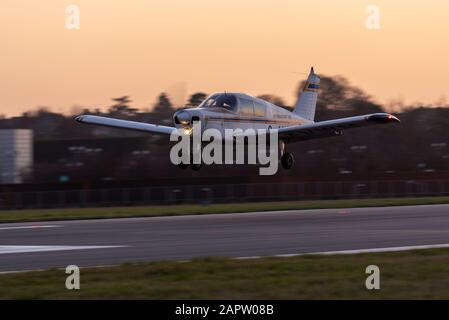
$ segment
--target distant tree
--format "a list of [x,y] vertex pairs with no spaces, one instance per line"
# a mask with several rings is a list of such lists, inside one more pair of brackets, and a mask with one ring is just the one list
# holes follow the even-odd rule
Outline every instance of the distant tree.
[[207,94],[202,92],[198,92],[191,95],[188,101],[188,106],[197,106],[201,104],[201,102],[202,102],[207,98]]
[[270,94],[263,94],[256,97],[262,99],[271,103],[278,106],[286,106],[286,104],[282,98],[278,96]]
[[110,115],[129,116],[134,116],[138,113],[138,109],[130,107],[130,104],[132,101],[129,96],[124,96],[120,97],[111,99],[116,103],[110,107],[108,111]]
[[162,115],[168,115],[174,112],[172,105],[172,104],[166,93],[165,94],[164,92],[159,95],[156,103],[153,108],[153,113],[159,114]]
[[51,114],[56,114],[58,113],[53,113],[49,108],[44,106],[40,106],[35,109],[22,112],[21,116],[27,118],[34,118]]
[[82,108],[82,110],[74,115],[79,114],[85,114],[100,115],[102,114],[101,110],[98,108],[91,109],[87,108]]
[[[330,77],[321,75],[320,88],[317,104],[317,113],[316,118],[320,120],[325,120],[337,117],[353,115],[366,113],[381,112],[383,108],[371,100],[373,99],[361,89],[350,84],[348,80],[341,76]],[[299,96],[303,89],[305,81],[302,81],[298,87],[297,94]]]
[[39,106],[36,112],[36,116],[41,116],[52,113],[49,107],[43,106],[40,107]]
[[[72,115],[73,116],[82,114],[84,110],[88,110],[88,108],[85,108],[79,105],[73,105],[70,109],[70,115]],[[87,111],[86,113],[88,113]]]
[[[346,105],[346,101],[350,99],[364,100],[368,100],[371,98],[366,94],[359,88],[352,86],[347,79],[341,76],[330,77],[326,76],[321,76],[319,97],[319,101],[324,108],[329,109],[342,109],[350,107]],[[298,87],[297,92],[297,96],[302,92],[305,82],[306,81],[302,81]]]

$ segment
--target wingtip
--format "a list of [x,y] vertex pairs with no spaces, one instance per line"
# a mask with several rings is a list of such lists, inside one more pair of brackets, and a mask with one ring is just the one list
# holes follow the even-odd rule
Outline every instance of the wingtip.
[[76,121],[81,123],[83,121],[83,117],[85,116],[81,115],[77,115],[79,116],[75,116],[74,119]]
[[370,116],[369,117],[368,119],[375,122],[382,123],[387,123],[394,122],[399,123],[401,122],[400,119],[395,116],[391,114],[385,113],[380,113],[378,114],[374,114]]
[[391,118],[389,119],[395,122],[399,123],[402,121],[397,117],[395,116],[390,114],[389,117]]

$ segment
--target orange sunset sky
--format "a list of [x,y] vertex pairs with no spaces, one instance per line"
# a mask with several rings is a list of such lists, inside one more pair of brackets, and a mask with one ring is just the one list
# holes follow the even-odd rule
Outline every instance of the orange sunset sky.
[[[181,104],[183,99],[193,92],[236,91],[254,95],[271,93],[282,96],[288,103],[293,103],[295,87],[313,65],[318,73],[329,75],[344,75],[354,84],[364,89],[381,103],[402,99],[407,103],[421,102],[432,103],[449,95],[449,0],[341,0],[207,0],[131,0],[127,1],[81,0],[66,1],[50,0],[2,0],[0,14],[0,37],[1,41],[0,72],[1,114],[16,115],[39,106],[47,106],[56,111],[69,112],[74,105],[104,108],[111,104],[110,98],[122,95],[131,95],[135,108],[151,107],[160,91],[168,91],[176,104]],[[369,30],[365,27],[366,7],[369,3],[380,7],[381,30]],[[80,30],[68,30],[65,26],[66,15],[65,9],[71,3],[80,7]]]

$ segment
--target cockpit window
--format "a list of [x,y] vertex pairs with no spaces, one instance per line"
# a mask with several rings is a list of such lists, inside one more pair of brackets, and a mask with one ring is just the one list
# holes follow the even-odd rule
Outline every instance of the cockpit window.
[[217,107],[224,108],[232,111],[236,111],[237,101],[236,97],[232,94],[227,94],[223,93],[225,94],[217,94],[213,95],[203,102],[200,106],[205,108],[212,107]]
[[254,116],[254,105],[253,100],[248,99],[244,98],[239,98],[239,112],[241,115],[248,116]]
[[254,104],[254,110],[255,116],[261,117],[265,117],[266,115],[266,108],[265,104],[262,103],[258,101],[255,101]]

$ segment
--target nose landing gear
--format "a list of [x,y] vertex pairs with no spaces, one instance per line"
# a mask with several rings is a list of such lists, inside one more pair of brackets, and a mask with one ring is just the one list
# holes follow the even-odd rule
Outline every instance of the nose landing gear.
[[[190,166],[193,171],[199,171],[201,169],[202,165],[200,164],[191,164]],[[179,168],[183,170],[187,169],[189,166],[188,164],[184,164],[182,163],[178,165],[178,169]]]
[[187,169],[189,165],[187,164],[181,163],[177,165],[179,166],[178,167],[183,170]]
[[290,170],[292,167],[294,163],[294,158],[293,154],[286,152],[285,143],[282,141],[280,141],[279,148],[280,153],[281,157],[280,159],[281,165],[283,169]]
[[183,170],[187,169],[190,166],[193,171],[199,171],[201,169],[202,165],[203,164],[189,164],[191,165],[187,164],[181,163],[177,165],[178,167],[179,168]]
[[[177,165],[180,169],[184,170],[188,168],[190,165],[190,168],[194,171],[198,171],[201,169],[202,165],[202,163],[198,164],[193,163],[193,156],[194,155],[190,154],[190,161],[191,162],[187,163],[182,162]],[[178,153],[179,157],[182,157],[182,153]]]
[[202,164],[193,164],[192,162],[191,167],[191,169],[194,171],[199,171],[201,168]]

